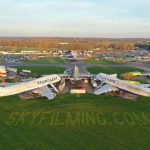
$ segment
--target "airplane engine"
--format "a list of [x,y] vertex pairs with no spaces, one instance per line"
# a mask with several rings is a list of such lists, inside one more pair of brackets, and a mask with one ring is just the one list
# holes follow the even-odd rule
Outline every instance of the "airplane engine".
[[84,80],[84,83],[87,84],[88,82],[88,80]]
[[96,81],[93,79],[91,79],[91,83],[94,89],[95,88],[98,86]]

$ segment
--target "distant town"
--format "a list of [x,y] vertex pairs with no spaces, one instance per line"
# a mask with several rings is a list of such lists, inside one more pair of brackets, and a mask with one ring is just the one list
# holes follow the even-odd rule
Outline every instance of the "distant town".
[[77,57],[81,57],[87,59],[91,59],[94,61],[111,61],[119,63],[138,63],[149,63],[150,61],[150,40],[148,39],[104,39],[70,38],[0,38],[0,61],[3,62],[7,62],[11,63],[16,62],[21,62],[29,60],[36,60],[47,59],[52,57],[56,57],[65,58],[74,57],[71,55],[75,55]]

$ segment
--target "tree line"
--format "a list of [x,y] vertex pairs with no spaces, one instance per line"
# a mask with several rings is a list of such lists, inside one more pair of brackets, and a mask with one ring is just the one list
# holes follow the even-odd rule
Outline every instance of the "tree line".
[[57,50],[61,49],[66,50],[91,50],[95,49],[104,50],[131,50],[133,49],[135,45],[135,41],[131,40],[121,39],[123,40],[117,39],[107,39],[89,38],[0,38],[0,47],[3,48],[14,48],[12,49],[19,48],[23,48],[28,49],[26,48],[52,49]]

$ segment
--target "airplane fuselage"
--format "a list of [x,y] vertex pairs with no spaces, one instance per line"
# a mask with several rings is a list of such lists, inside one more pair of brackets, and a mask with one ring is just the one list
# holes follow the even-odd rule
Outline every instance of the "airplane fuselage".
[[23,92],[28,91],[35,89],[40,88],[47,85],[59,82],[62,79],[59,76],[54,74],[55,75],[50,75],[43,77],[42,77],[38,79],[32,80],[34,81],[25,82],[10,86],[6,87],[0,87],[0,96],[6,96],[18,94]]
[[96,78],[102,82],[103,82],[110,85],[114,87],[116,87],[123,90],[139,95],[143,96],[147,96],[150,97],[150,89],[148,88],[140,87],[140,85],[138,85],[132,84],[126,81],[121,80],[117,78],[111,76],[103,73],[101,73],[97,75]]

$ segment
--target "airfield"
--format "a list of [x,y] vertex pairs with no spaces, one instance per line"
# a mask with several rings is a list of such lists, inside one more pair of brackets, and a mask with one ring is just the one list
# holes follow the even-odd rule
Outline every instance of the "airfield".
[[[17,96],[4,97],[0,98],[0,149],[53,149],[58,150],[62,149],[69,150],[84,149],[88,150],[107,149],[132,150],[137,149],[135,150],[147,149],[150,145],[149,141],[150,137],[149,133],[150,131],[150,103],[149,98],[144,97],[140,97],[135,101],[128,100],[118,97],[114,97],[107,95],[102,95],[96,96],[92,94],[77,95],[67,94],[61,94],[51,101],[47,101],[45,97],[27,100],[22,100]],[[150,70],[148,65],[139,66],[114,64],[101,64],[97,65],[93,64],[86,64],[82,62],[78,64],[80,72],[83,73],[87,72],[94,73],[103,72],[112,74],[117,72],[119,74],[131,71],[139,71],[144,70],[145,72]],[[73,63],[40,64],[31,62],[33,63],[8,64],[4,64],[8,66],[15,66],[19,69],[27,69],[32,70],[32,75],[36,74],[37,75],[59,73],[63,73],[64,69],[71,67],[75,64]]]

